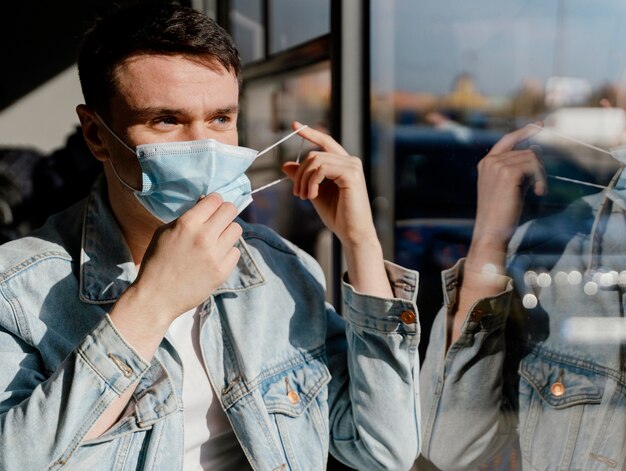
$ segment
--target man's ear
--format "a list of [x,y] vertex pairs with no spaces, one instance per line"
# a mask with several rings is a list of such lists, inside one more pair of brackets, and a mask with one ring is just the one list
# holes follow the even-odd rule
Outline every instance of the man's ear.
[[84,139],[91,152],[97,160],[104,162],[110,159],[109,149],[106,142],[102,138],[102,133],[104,129],[103,125],[93,111],[91,111],[86,105],[82,104],[76,107],[76,112],[80,121]]

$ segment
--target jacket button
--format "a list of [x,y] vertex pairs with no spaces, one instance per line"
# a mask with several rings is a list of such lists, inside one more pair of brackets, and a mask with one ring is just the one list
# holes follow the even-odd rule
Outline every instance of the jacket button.
[[300,401],[300,399],[299,395],[296,391],[292,390],[290,390],[287,394],[288,397],[290,402],[295,405],[296,404]]
[[401,321],[405,324],[412,324],[416,322],[416,316],[414,312],[409,310],[406,310],[401,313],[400,317]]
[[556,397],[561,397],[565,392],[565,387],[563,383],[559,381],[553,383],[550,388],[550,392]]

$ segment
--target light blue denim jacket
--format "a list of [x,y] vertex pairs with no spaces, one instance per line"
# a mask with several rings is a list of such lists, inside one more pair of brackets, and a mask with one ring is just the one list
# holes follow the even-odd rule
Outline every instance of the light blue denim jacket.
[[[418,345],[420,326],[414,315],[418,273],[387,263],[386,267],[396,298],[385,299],[359,294],[343,283],[344,313],[342,319],[324,300],[323,273],[312,258],[265,227],[242,223],[245,231],[239,244],[241,259],[229,278],[202,307],[200,338],[209,377],[253,470],[324,470],[329,449],[340,460],[358,469],[410,469],[419,449]],[[102,180],[87,201],[51,218],[45,226],[30,237],[8,243],[0,249],[0,471],[71,470],[181,470],[183,453],[182,372],[180,357],[166,337],[149,365],[121,338],[106,313],[133,280],[137,272],[107,202]],[[132,400],[118,422],[98,439],[83,439],[108,404],[138,381]]]
[[[445,352],[447,314],[454,305],[463,262],[443,273],[445,305],[435,321],[421,375],[424,416],[423,454],[443,470],[469,469],[487,461],[506,446],[519,450],[524,470],[626,470],[626,349],[617,342],[603,339],[598,343],[585,343],[569,323],[575,317],[624,318],[624,293],[626,283],[615,283],[614,275],[626,269],[626,214],[602,193],[577,201],[560,214],[529,222],[518,230],[509,247],[508,272],[511,277],[504,293],[477,301],[469,312],[459,339]],[[548,286],[537,286],[529,272],[550,274]],[[535,308],[523,309],[521,301],[525,295],[535,296],[539,302]],[[602,278],[613,270],[613,277]]]

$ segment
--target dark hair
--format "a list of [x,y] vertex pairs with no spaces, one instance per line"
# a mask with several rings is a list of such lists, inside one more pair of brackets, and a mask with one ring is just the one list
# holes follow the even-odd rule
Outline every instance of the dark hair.
[[86,35],[78,60],[79,75],[85,103],[90,107],[104,114],[109,114],[108,104],[116,91],[115,75],[116,69],[126,58],[144,54],[183,55],[208,64],[219,64],[232,73],[240,80],[241,67],[238,53],[230,35],[213,20],[202,13],[191,8],[170,4],[144,3],[120,10],[98,22]]

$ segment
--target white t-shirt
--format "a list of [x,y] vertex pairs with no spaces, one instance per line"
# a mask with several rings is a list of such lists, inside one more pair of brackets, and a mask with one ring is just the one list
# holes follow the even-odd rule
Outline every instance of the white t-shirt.
[[168,331],[168,337],[174,345],[182,360],[183,366],[184,443],[184,453],[183,470],[190,471],[246,470],[251,468],[228,420],[217,398],[209,380],[203,361],[199,340],[199,332],[200,316],[199,309],[193,309],[178,317],[171,325]]

